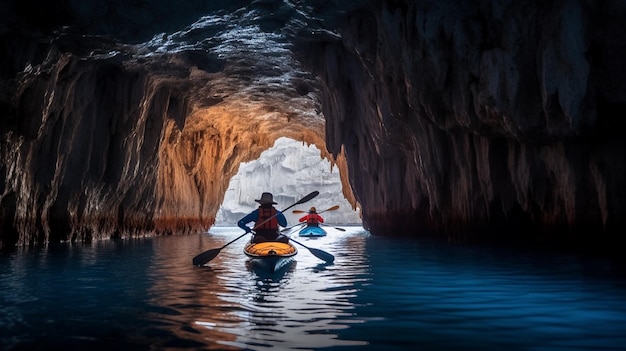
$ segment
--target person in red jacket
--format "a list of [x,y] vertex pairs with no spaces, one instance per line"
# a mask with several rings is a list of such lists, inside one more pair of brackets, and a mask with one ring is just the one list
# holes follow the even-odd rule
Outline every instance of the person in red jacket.
[[307,215],[304,216],[299,219],[299,222],[305,222],[309,226],[313,226],[317,227],[320,223],[324,223],[324,219],[317,212],[315,207],[311,207]]

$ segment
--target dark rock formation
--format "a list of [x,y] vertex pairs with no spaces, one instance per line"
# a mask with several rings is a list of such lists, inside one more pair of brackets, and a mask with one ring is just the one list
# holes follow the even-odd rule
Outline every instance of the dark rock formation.
[[[64,1],[62,7],[47,7],[57,16],[42,22],[26,6],[8,3],[0,29],[0,46],[11,55],[0,57],[0,160],[0,239],[4,245],[136,235],[143,232],[168,233],[196,230],[211,224],[229,180],[241,162],[255,158],[278,137],[286,136],[327,148],[332,158],[350,179],[345,191],[353,203],[360,202],[365,225],[376,235],[438,235],[452,239],[497,238],[609,246],[626,224],[626,188],[622,184],[626,163],[626,144],[619,127],[626,102],[626,33],[626,4],[619,1],[462,1],[319,1],[191,2],[175,10],[166,2],[153,0],[129,5],[120,1],[105,2],[101,9]],[[33,9],[44,2],[30,0]]]
[[443,234],[454,240],[472,236],[588,244],[612,242],[625,227],[626,187],[622,184],[625,171],[625,137],[618,131],[626,105],[626,71],[620,64],[626,56],[626,4],[613,1],[477,1],[378,1],[344,17],[337,27],[338,36],[332,39],[311,37],[306,46],[302,46],[303,58],[324,83],[322,104],[327,123],[327,148],[334,154],[345,148],[352,185],[363,210],[364,219],[374,233]]

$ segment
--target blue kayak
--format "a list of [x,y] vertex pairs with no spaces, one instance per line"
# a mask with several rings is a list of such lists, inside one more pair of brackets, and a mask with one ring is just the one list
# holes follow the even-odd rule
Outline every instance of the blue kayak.
[[305,227],[299,231],[299,236],[304,237],[317,237],[326,236],[327,232],[325,230],[318,226],[307,226]]

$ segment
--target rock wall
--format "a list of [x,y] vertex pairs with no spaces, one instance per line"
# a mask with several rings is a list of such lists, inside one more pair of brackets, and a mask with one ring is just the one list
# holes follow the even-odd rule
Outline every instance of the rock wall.
[[341,170],[345,195],[353,205],[360,204],[364,225],[376,235],[444,236],[454,241],[469,238],[499,238],[611,246],[626,225],[625,140],[619,128],[626,103],[625,43],[626,5],[622,1],[562,0],[555,1],[465,0],[268,1],[188,2],[174,13],[170,2],[158,0],[137,2],[109,1],[97,6],[69,1],[56,7],[39,0],[0,3],[0,48],[10,55],[0,55],[0,245],[37,244],[58,241],[175,233],[203,230],[212,223],[229,181],[241,162],[249,162],[283,136],[315,145]]
[[3,175],[1,224],[3,241],[35,244],[63,240],[90,240],[95,237],[115,237],[152,228],[150,220],[154,213],[156,201],[154,194],[159,163],[157,150],[165,130],[167,116],[183,122],[188,112],[182,85],[173,84],[171,80],[153,76],[140,67],[124,69],[114,60],[85,61],[76,56],[50,49],[45,60],[35,67],[28,68],[16,83],[17,90],[10,105],[6,106],[0,155],[3,161],[0,169]]
[[[202,17],[202,13],[191,14],[198,21],[180,31],[157,35],[146,42],[132,43],[150,30],[129,22],[128,13],[142,14],[139,23],[153,17],[150,25],[171,24],[153,18],[159,14],[168,19],[169,2],[151,1],[128,6],[149,6],[141,10],[121,8],[112,16],[90,22],[79,16],[96,11],[88,6],[74,8],[68,3],[54,11],[63,14],[50,23],[36,22],[38,13],[28,14],[28,10],[18,3],[1,14],[8,20],[0,25],[0,47],[11,54],[0,58],[0,136],[0,246],[25,245],[44,245],[49,242],[76,241],[204,231],[212,224],[229,182],[241,163],[255,159],[279,137],[283,136],[317,145],[324,151],[323,121],[318,102],[311,94],[315,82],[289,62],[289,53],[281,42],[271,42],[278,36],[260,31],[246,11],[234,18],[230,14]],[[128,24],[103,35],[102,31],[121,20]],[[54,25],[66,19],[71,19],[67,27]],[[17,10],[17,16],[5,16]]]
[[616,1],[377,1],[338,20],[337,36],[310,36],[307,44],[299,47],[309,68],[324,82],[322,104],[327,122],[327,148],[334,154],[344,147],[357,200],[362,204],[364,222],[374,233],[422,235],[443,233],[453,240],[471,237],[489,237],[567,243],[606,243],[625,227],[626,189],[623,185],[626,145],[618,130],[626,103],[626,71],[620,63],[626,57],[625,30],[626,4]]

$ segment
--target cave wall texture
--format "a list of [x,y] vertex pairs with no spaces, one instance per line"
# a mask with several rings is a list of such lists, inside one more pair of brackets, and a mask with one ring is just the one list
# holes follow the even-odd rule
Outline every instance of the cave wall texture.
[[281,135],[317,145],[342,171],[349,201],[360,204],[365,227],[377,235],[431,235],[451,239],[504,239],[611,247],[626,226],[625,139],[621,130],[626,102],[626,3],[619,1],[408,0],[404,1],[189,1],[182,5],[155,0],[140,2],[104,1],[92,6],[78,1],[51,2],[28,0],[4,2],[0,18],[0,46],[5,54],[0,59],[0,245],[35,244],[67,240],[87,241],[100,238],[200,231],[211,225],[231,176],[241,163],[255,158]]
[[617,1],[381,1],[357,10],[337,23],[336,40],[315,40],[301,47],[310,68],[323,81],[322,104],[326,118],[327,147],[333,154],[345,147],[353,187],[369,227],[376,233],[435,233],[456,241],[477,236],[539,242],[554,242],[587,245],[612,243],[626,227],[624,217],[626,189],[623,184],[626,158],[624,138],[619,131],[624,122],[626,63],[626,3]]

